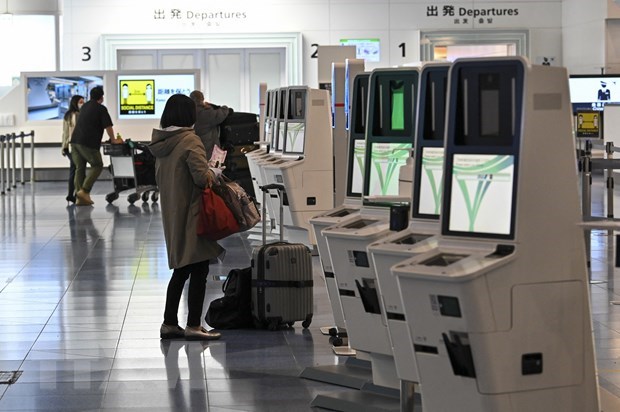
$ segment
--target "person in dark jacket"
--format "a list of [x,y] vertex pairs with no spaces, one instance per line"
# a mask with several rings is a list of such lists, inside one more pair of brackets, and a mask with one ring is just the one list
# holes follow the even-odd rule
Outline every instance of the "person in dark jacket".
[[[160,129],[154,129],[149,147],[156,160],[155,167],[156,179],[159,190],[162,218],[169,266],[173,271],[167,290],[164,321],[160,329],[161,339],[184,337],[189,340],[204,340],[219,339],[220,333],[208,331],[201,326],[202,312],[210,260],[217,258],[224,250],[218,243],[196,235],[203,188],[211,185],[219,171],[210,169],[203,144],[192,128],[196,118],[195,103],[188,97],[181,94],[175,94],[168,99],[162,115]],[[179,304],[185,283],[189,278],[188,305],[189,311],[185,330],[179,326],[177,316]]]
[[221,147],[219,136],[219,125],[224,121],[231,111],[226,105],[219,106],[206,102],[203,93],[197,89],[190,93],[190,98],[194,101],[196,108],[196,121],[194,126],[195,132],[200,138],[206,150],[207,159],[211,159],[213,148],[216,144]]

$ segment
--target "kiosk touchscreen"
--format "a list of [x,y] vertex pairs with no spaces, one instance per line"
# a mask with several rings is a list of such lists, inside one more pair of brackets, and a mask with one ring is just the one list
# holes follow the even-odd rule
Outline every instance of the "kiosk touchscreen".
[[[280,131],[276,147],[282,146],[282,155],[280,160],[263,166],[267,183],[279,183],[284,185],[286,193],[277,193],[278,196],[284,196],[284,222],[289,240],[298,235],[297,241],[312,245],[316,244],[309,222],[310,217],[333,208],[333,176],[331,116],[328,91],[301,86],[290,86],[285,97],[284,123],[280,125]],[[274,216],[279,220],[279,208]]]
[[444,135],[447,83],[449,64],[429,64],[424,67],[420,75],[419,103],[412,178],[414,185],[412,193],[409,225],[402,231],[392,232],[370,244],[368,250],[371,264],[377,280],[381,303],[394,355],[398,377],[403,381],[418,382],[419,380],[412,344],[397,282],[390,272],[391,267],[416,253],[422,253],[437,246],[437,236],[440,232],[439,219],[441,195],[443,190],[442,179],[443,173]]
[[[317,247],[323,270],[336,328],[335,337],[345,330],[345,323],[338,292],[338,286],[334,277],[331,261],[326,241],[321,231],[325,228],[340,222],[344,219],[359,213],[361,206],[361,198],[363,185],[366,113],[368,97],[368,87],[369,73],[360,73],[352,80],[353,86],[346,89],[353,93],[353,97],[344,99],[352,103],[351,112],[351,126],[349,130],[346,178],[346,196],[342,204],[327,212],[314,216],[310,221],[317,243]],[[340,346],[343,342],[342,338],[337,337],[334,341],[334,346]],[[344,352],[334,349],[338,353]]]
[[397,377],[386,325],[383,319],[376,281],[366,249],[368,245],[389,231],[388,213],[391,205],[409,202],[409,197],[401,198],[398,189],[398,178],[400,169],[406,162],[414,142],[419,74],[418,68],[396,68],[392,69],[376,69],[371,73],[369,81],[369,97],[364,158],[363,205],[361,212],[323,230],[340,296],[350,346],[358,352],[367,353],[371,361],[373,373],[373,383],[380,386],[399,389],[400,383]]
[[393,266],[392,273],[398,279],[405,315],[413,343],[425,408],[433,411],[456,410],[468,412],[501,411],[599,411],[583,229],[577,225],[581,218],[573,140],[566,138],[571,135],[572,119],[566,69],[557,67],[532,66],[523,58],[457,59],[450,71],[441,231],[437,247]]

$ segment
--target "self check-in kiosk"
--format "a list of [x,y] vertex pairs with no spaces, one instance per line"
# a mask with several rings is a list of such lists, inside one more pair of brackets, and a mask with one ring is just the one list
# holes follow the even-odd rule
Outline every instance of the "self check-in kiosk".
[[246,153],[246,157],[248,164],[255,193],[261,193],[262,180],[260,176],[260,170],[257,164],[258,161],[265,158],[269,153],[273,127],[273,108],[275,99],[273,90],[266,90],[263,94],[261,89],[261,98],[260,121],[260,139],[257,143],[259,147],[254,151]]
[[[277,192],[277,196],[284,196],[283,203],[284,222],[287,232],[287,239],[293,239],[296,234],[303,233],[297,240],[310,245],[316,244],[309,222],[310,218],[316,214],[333,208],[333,177],[331,116],[328,91],[301,86],[292,86],[287,88],[284,109],[284,120],[278,140],[277,145],[282,147],[282,155],[280,160],[263,166],[266,182],[284,184],[285,192]],[[274,216],[279,220],[279,209]]]
[[[327,212],[314,216],[310,220],[317,243],[317,247],[323,270],[327,289],[335,324],[335,330],[331,331],[333,346],[341,346],[344,342],[343,338],[346,334],[346,328],[336,281],[334,275],[331,261],[326,241],[321,232],[325,228],[338,223],[354,214],[358,214],[361,208],[361,201],[364,169],[366,113],[368,98],[368,89],[369,73],[356,74],[355,79],[350,79],[353,86],[348,88],[353,95],[345,100],[351,102],[351,108],[346,111],[350,113],[350,126],[348,132],[349,136],[347,146],[346,195],[342,204]],[[349,349],[342,350],[334,348],[337,354],[351,354]]]
[[367,249],[370,257],[370,261],[376,277],[382,310],[386,322],[395,361],[397,374],[402,381],[419,382],[412,343],[397,282],[390,272],[392,266],[410,257],[415,253],[421,253],[436,247],[438,236],[440,232],[439,217],[442,188],[444,131],[447,82],[449,64],[430,64],[423,67],[420,78],[418,117],[412,178],[414,183],[409,224],[404,230],[392,232],[370,244]]
[[418,368],[425,410],[436,411],[599,411],[585,255],[583,229],[577,225],[581,218],[578,195],[574,144],[571,138],[571,112],[566,69],[557,67],[531,66],[524,58],[456,60],[450,72],[441,227],[441,236],[437,247],[394,266],[391,273],[397,277]]
[[[258,170],[257,180],[260,186],[263,186],[273,182],[266,176],[265,166],[271,164],[277,164],[284,163],[287,159],[282,159],[285,136],[285,120],[287,93],[288,87],[279,88],[274,91],[272,108],[273,112],[270,133],[270,141],[268,153],[256,160],[256,167]],[[266,194],[266,205],[268,213],[271,218],[272,226],[278,234],[281,229],[279,226],[279,204],[277,191],[273,190],[269,190]],[[291,224],[290,215],[285,214],[284,219],[284,225]]]
[[347,165],[346,161],[348,153],[349,119],[349,110],[350,102],[347,94],[355,76],[364,71],[364,59],[346,59],[344,63],[332,63],[331,101],[333,140],[334,178],[334,206],[339,206],[344,202],[346,194],[347,176]]
[[365,146],[365,161],[363,187],[363,207],[361,212],[323,230],[322,233],[326,240],[343,310],[350,346],[358,352],[367,354],[372,364],[373,384],[380,386],[400,390],[400,383],[396,374],[394,360],[386,326],[381,311],[375,277],[366,249],[368,245],[389,231],[388,215],[390,206],[403,200],[408,203],[409,198],[399,198],[398,183],[399,170],[409,157],[414,141],[419,68],[396,68],[392,69],[375,69],[370,76],[369,97]]

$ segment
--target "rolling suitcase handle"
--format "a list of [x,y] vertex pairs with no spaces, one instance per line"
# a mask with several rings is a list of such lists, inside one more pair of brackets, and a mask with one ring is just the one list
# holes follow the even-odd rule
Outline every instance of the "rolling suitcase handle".
[[272,183],[260,187],[263,193],[262,198],[262,214],[263,218],[262,231],[262,244],[265,245],[266,243],[266,195],[268,191],[274,189],[279,192],[280,202],[279,208],[280,214],[280,242],[284,242],[283,229],[283,223],[284,219],[283,214],[283,202],[284,202],[282,194],[285,190],[284,185],[280,184]]

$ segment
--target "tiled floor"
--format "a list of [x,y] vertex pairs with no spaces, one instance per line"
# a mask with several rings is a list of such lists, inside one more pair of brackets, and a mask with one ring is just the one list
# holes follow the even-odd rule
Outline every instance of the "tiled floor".
[[[305,366],[333,364],[344,361],[334,356],[326,339],[317,329],[332,322],[327,296],[315,256],[315,316],[310,329],[295,328],[277,332],[249,330],[224,332],[222,340],[207,343],[176,341],[161,342],[158,335],[169,275],[158,206],[150,203],[131,206],[122,198],[107,206],[103,196],[110,188],[110,182],[98,182],[94,193],[95,207],[65,207],[63,183],[41,183],[19,187],[1,198],[0,279],[0,371],[20,370],[24,373],[14,385],[0,385],[0,411],[22,410],[69,411],[129,410],[170,411],[288,411],[309,410],[312,399],[319,393],[351,390],[297,378]],[[620,307],[609,302],[620,299],[620,291],[615,287],[620,271],[613,267],[613,251],[609,251],[606,232],[594,232],[593,237],[592,278],[606,282],[592,285],[592,303],[600,383],[616,401],[620,398]],[[246,235],[236,235],[223,242],[228,251],[225,262],[211,266],[207,302],[221,295],[221,282],[212,275],[225,275],[231,268],[248,266],[251,247]],[[602,209],[602,185],[595,180],[594,201],[595,211]]]

